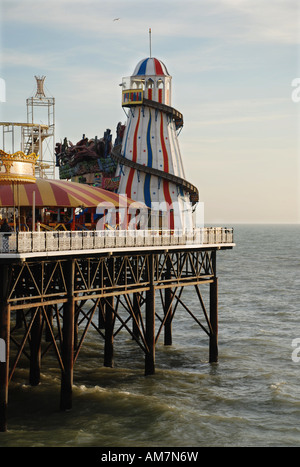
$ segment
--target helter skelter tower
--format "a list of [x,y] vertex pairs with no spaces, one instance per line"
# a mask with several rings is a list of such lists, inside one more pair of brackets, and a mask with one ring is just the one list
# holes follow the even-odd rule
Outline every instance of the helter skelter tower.
[[183,115],[171,106],[171,84],[172,78],[163,62],[153,57],[142,59],[137,65],[132,76],[122,79],[122,106],[129,108],[127,123],[122,142],[122,147],[115,147],[112,155],[118,162],[116,175],[120,177],[119,194],[125,194],[130,198],[146,204],[150,214],[147,227],[153,229],[184,229],[189,230],[193,228],[193,211],[199,199],[198,189],[186,180],[178,139],[178,131],[183,127]]

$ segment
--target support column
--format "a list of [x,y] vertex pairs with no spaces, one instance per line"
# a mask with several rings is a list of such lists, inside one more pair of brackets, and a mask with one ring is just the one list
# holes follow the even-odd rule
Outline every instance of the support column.
[[41,313],[40,307],[36,312],[32,310],[32,319],[34,320],[31,328],[30,351],[30,368],[29,383],[33,386],[37,386],[40,382],[41,357],[41,328],[42,324]]
[[[133,334],[135,337],[135,339],[139,339],[140,334],[139,333],[140,313],[140,298],[141,298],[139,293],[134,293],[133,296],[133,312],[135,317],[136,318],[132,320],[133,324],[132,325],[132,330]],[[134,337],[131,338],[134,339]]]
[[105,335],[104,358],[104,367],[114,367],[113,352],[114,352],[113,345],[114,338],[113,334],[114,326],[114,297],[109,297],[106,299],[105,314]]
[[150,289],[146,293],[146,337],[146,341],[148,349],[145,356],[145,375],[151,375],[155,373],[155,298],[154,275],[154,255],[150,254],[148,259],[149,261],[149,273]]
[[[52,306],[50,305],[48,306],[46,306],[46,312],[49,324],[50,324],[51,330],[53,330],[53,313]],[[50,342],[52,341],[52,337],[48,324],[46,324],[45,329],[45,340],[46,342]]]
[[[101,329],[105,329],[105,298],[101,297],[99,300],[98,309],[98,328]],[[103,293],[104,287],[104,276],[103,272],[104,266],[102,261],[99,267],[99,287],[101,288],[101,292]]]
[[99,329],[105,329],[105,300],[104,298],[100,298],[98,308],[98,325]]
[[212,283],[210,283],[210,319],[211,327],[212,331],[210,335],[209,350],[209,362],[214,363],[218,361],[218,279],[216,276],[216,251],[212,251],[212,262],[214,274],[214,279]]
[[[165,316],[168,312],[168,315],[165,322],[164,329],[164,345],[172,345],[172,304],[171,306],[172,300],[172,288],[166,288],[165,291],[165,307],[164,312]],[[170,258],[168,258],[166,265],[166,280],[171,279],[171,265]]]
[[23,323],[22,318],[22,310],[16,310],[16,315],[15,328],[18,329],[22,328]]
[[7,416],[8,394],[9,370],[9,355],[10,333],[10,306],[7,302],[7,298],[9,289],[9,270],[8,265],[1,265],[0,272],[0,432],[4,432],[7,431]]
[[[140,336],[140,332],[139,328],[140,322],[141,310],[140,306],[141,302],[141,296],[139,292],[137,292],[133,294],[132,310],[133,315],[132,320],[132,337],[133,341],[134,339],[138,340]],[[133,267],[136,272],[138,277],[139,261],[138,257],[137,256],[133,261]]]
[[75,259],[70,259],[64,265],[64,272],[67,289],[67,301],[63,307],[63,328],[62,333],[63,337],[62,348],[62,357],[64,368],[61,379],[61,386],[60,409],[63,410],[68,410],[72,408],[72,394],[73,378],[74,346],[74,323],[75,309],[74,290],[75,268]]
[[[115,297],[111,296],[106,298],[105,311],[105,334],[104,357],[104,367],[114,367],[113,354],[113,344],[114,338],[113,334],[115,318],[114,313],[114,298]],[[113,269],[114,265],[113,262],[113,258],[108,258],[108,269],[110,277],[106,277],[106,285],[111,287],[111,282],[113,279],[114,272]]]

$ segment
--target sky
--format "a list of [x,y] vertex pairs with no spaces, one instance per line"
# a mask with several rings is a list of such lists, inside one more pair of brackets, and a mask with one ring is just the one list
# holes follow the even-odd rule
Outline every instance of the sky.
[[55,139],[60,142],[65,136],[74,143],[80,140],[83,133],[90,138],[96,136],[101,137],[107,128],[111,129],[114,140],[117,123],[126,123],[126,116],[121,106],[121,77],[130,76],[139,60],[149,56],[149,27],[151,32],[152,55],[164,62],[172,76],[172,105],[184,115],[184,126],[178,138],[187,180],[198,187],[204,208],[205,224],[264,223],[300,223],[300,166],[299,143],[300,78],[299,55],[300,23],[299,0],[165,0],[146,2],[139,0],[0,0],[0,94],[5,84],[5,102],[0,102],[0,121],[26,122],[26,99],[34,95],[36,87],[34,76],[46,76],[45,89],[47,96],[55,97]]

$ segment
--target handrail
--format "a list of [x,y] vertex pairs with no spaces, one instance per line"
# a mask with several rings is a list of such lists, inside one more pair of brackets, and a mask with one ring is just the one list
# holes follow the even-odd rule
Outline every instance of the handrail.
[[171,116],[175,121],[176,126],[177,130],[183,126],[183,114],[174,108],[165,104],[152,100],[144,98],[143,100],[143,104],[141,105],[146,105],[164,112]]
[[205,227],[191,231],[173,230],[129,230],[75,231],[12,232],[8,233],[0,233],[0,260],[2,254],[13,253],[54,252],[60,253],[68,251],[89,250],[138,247],[148,247],[152,246],[164,247],[180,245],[195,245],[199,246],[212,245],[233,245],[233,228],[216,227],[208,228]]
[[[149,99],[142,97],[142,101],[130,101],[122,104],[123,107],[146,106],[162,111],[169,115],[174,119],[176,127],[176,129],[183,127],[183,114],[174,108],[165,104]],[[133,90],[124,90],[123,92],[133,91]],[[138,91],[139,90],[135,90],[134,91]]]
[[169,181],[181,186],[190,194],[190,199],[193,206],[199,201],[199,193],[197,188],[189,182],[185,180],[180,177],[174,175],[152,167],[145,166],[141,164],[128,159],[121,155],[121,149],[122,145],[117,145],[112,149],[111,154],[112,159],[113,159],[120,164],[128,166],[140,171],[151,174]]

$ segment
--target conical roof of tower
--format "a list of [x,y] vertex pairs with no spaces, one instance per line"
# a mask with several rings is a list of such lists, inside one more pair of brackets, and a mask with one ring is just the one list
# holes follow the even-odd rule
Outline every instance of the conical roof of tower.
[[146,58],[141,60],[136,66],[132,76],[146,76],[150,75],[151,76],[155,75],[160,76],[170,76],[166,67],[164,63],[156,58]]

